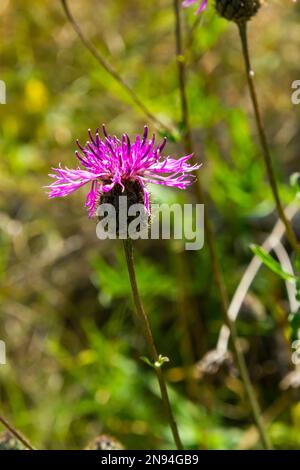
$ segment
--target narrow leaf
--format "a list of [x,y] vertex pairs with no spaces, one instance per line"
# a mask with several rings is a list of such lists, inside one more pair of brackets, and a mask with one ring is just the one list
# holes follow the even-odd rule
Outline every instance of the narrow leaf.
[[294,275],[290,274],[283,270],[279,262],[277,261],[268,253],[261,247],[257,245],[253,244],[250,247],[253,253],[260,258],[263,263],[267,267],[281,278],[286,281],[291,281],[295,282],[296,278]]

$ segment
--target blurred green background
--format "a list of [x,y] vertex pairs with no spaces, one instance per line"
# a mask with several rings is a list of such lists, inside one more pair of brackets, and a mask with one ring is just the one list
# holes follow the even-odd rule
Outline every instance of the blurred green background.
[[[83,449],[90,440],[103,433],[115,436],[128,448],[172,448],[173,444],[163,412],[153,371],[139,359],[147,349],[132,320],[132,304],[121,244],[117,241],[100,242],[95,235],[95,223],[88,220],[84,206],[85,188],[66,199],[48,200],[42,187],[49,182],[48,173],[59,161],[70,167],[75,165],[74,153],[76,137],[84,144],[88,127],[94,129],[105,122],[110,133],[139,133],[147,121],[116,82],[103,70],[81,43],[65,17],[59,1],[43,2],[36,0],[0,0],[0,77],[7,85],[7,105],[0,105],[0,336],[7,346],[7,364],[0,366],[0,410],[40,449]],[[215,229],[219,252],[229,293],[231,298],[251,258],[250,243],[261,243],[277,221],[260,154],[244,77],[236,27],[217,17],[211,5],[194,29],[195,18],[193,9],[183,11],[184,32],[188,43],[188,94],[197,159],[203,162],[202,176],[210,201],[209,213]],[[150,317],[159,352],[171,358],[165,368],[175,412],[185,446],[190,449],[259,448],[258,438],[252,426],[251,415],[239,377],[230,371],[210,377],[198,377],[195,365],[210,350],[214,349],[222,321],[206,245],[202,251],[183,254],[183,245],[170,241],[144,241],[137,243],[137,273],[145,306]],[[101,52],[109,59],[157,117],[167,124],[181,121],[174,39],[174,14],[171,0],[70,0],[70,6],[81,27]],[[291,83],[299,78],[300,8],[289,1],[270,0],[250,24],[250,43],[264,116],[285,203],[293,198],[288,176],[299,169],[300,107],[291,104]],[[292,393],[280,390],[279,383],[290,368],[290,352],[285,332],[289,308],[284,284],[264,267],[256,279],[243,307],[238,325],[251,375],[263,410],[270,422],[269,431],[275,448],[300,449],[300,409],[297,390]],[[151,187],[153,201],[195,203],[192,193]],[[166,152],[176,156],[184,153],[180,142],[169,142]]]

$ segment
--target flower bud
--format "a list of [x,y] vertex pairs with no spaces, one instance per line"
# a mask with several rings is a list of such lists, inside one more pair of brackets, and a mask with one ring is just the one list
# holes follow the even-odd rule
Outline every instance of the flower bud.
[[237,23],[244,23],[250,20],[258,11],[262,3],[262,0],[216,0],[216,9],[219,15],[230,21],[233,21]]

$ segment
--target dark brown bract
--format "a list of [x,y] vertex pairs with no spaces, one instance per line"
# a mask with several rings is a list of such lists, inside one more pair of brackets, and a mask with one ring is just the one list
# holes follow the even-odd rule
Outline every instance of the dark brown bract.
[[[147,212],[145,207],[144,194],[141,184],[137,180],[129,181],[122,181],[123,187],[119,184],[117,184],[107,193],[100,194],[98,205],[108,204],[113,206],[115,210],[116,236],[121,238],[125,236],[130,238],[127,231],[130,223],[134,221],[137,215],[129,215],[130,208],[133,206],[138,204],[142,216],[143,224],[137,226],[137,231],[146,230],[151,218]],[[125,220],[121,217],[120,221],[120,212],[127,215],[125,215]],[[98,220],[101,221],[107,216],[98,216]],[[149,208],[151,208],[150,200],[149,202]]]

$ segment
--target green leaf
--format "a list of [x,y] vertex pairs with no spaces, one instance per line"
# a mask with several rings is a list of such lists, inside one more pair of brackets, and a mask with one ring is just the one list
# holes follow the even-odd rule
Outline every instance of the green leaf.
[[291,281],[295,282],[296,278],[295,276],[290,274],[283,270],[279,262],[277,261],[268,253],[261,247],[257,245],[253,244],[250,247],[253,253],[260,258],[264,265],[266,266],[272,271],[284,280],[287,281]]
[[168,357],[160,355],[159,353],[158,360],[154,363],[152,363],[148,357],[143,356],[139,358],[148,365],[153,368],[161,368],[164,364],[165,363],[170,362],[170,360]]
[[145,356],[142,356],[139,358],[149,366],[153,368],[155,368],[155,366],[150,360],[150,359]]
[[300,173],[298,172],[294,173],[293,173],[290,178],[290,184],[292,188],[297,196],[298,198],[300,195]]
[[288,318],[289,323],[291,328],[291,341],[294,341],[298,340],[298,334],[300,327],[300,309],[297,310],[299,311],[290,314]]

